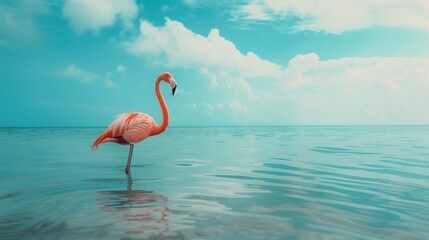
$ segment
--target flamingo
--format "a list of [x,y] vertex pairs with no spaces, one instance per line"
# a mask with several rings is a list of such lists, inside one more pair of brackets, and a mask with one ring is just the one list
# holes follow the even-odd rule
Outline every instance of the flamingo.
[[110,142],[125,145],[130,145],[128,159],[125,171],[126,175],[130,173],[130,168],[134,145],[139,142],[151,136],[157,135],[165,131],[169,123],[169,115],[166,103],[160,91],[160,85],[161,81],[168,83],[172,89],[172,95],[174,95],[177,87],[177,85],[174,79],[170,73],[166,72],[160,74],[156,80],[155,86],[155,90],[162,112],[162,117],[163,117],[161,125],[157,125],[152,117],[146,113],[135,112],[120,114],[117,117],[110,125],[105,132],[102,133],[94,142],[92,146],[93,151],[96,151],[99,144]]

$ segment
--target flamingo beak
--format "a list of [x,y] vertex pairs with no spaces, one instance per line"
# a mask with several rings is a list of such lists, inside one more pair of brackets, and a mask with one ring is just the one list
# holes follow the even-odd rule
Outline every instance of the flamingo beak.
[[176,81],[171,77],[169,80],[169,82],[172,88],[172,95],[175,95],[175,93],[177,86]]

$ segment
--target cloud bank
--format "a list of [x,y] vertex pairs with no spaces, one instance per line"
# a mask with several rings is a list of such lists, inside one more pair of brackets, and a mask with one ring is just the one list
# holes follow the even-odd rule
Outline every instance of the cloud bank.
[[[356,113],[369,115],[388,111],[380,119],[385,120],[392,115],[399,116],[404,111],[416,104],[417,99],[424,100],[429,94],[429,58],[373,57],[349,57],[322,60],[316,53],[298,54],[285,65],[281,65],[262,58],[253,52],[243,53],[230,41],[221,36],[219,30],[213,28],[207,36],[195,33],[177,21],[166,19],[165,26],[156,26],[146,21],[140,22],[140,34],[134,39],[124,43],[126,50],[131,53],[142,57],[151,63],[176,68],[194,69],[196,74],[201,74],[206,77],[208,84],[213,88],[223,87],[232,91],[224,91],[218,102],[207,102],[197,105],[196,109],[205,108],[210,112],[217,111],[224,111],[226,105],[230,109],[241,109],[241,113],[261,115],[274,115],[279,113],[261,114],[264,109],[264,104],[278,105],[277,110],[281,112],[286,108],[287,104],[299,106],[302,112],[296,115],[306,119],[318,118],[313,113],[325,114],[319,110],[328,108],[331,116],[335,112],[342,112],[349,117],[338,118],[352,123]],[[422,121],[429,121],[428,110],[418,109],[423,114],[418,117]],[[339,102],[349,102],[349,106],[340,106]],[[288,113],[285,109],[285,115],[279,116],[279,120]]]
[[245,78],[259,78],[267,80],[275,80],[281,82],[283,87],[290,89],[303,87],[311,84],[315,85],[323,83],[328,84],[366,84],[380,82],[394,90],[396,81],[427,81],[429,77],[429,62],[427,58],[371,57],[365,58],[349,57],[327,60],[323,60],[315,53],[299,54],[292,59],[284,66],[261,58],[253,52],[243,53],[230,41],[221,36],[217,29],[212,29],[207,36],[197,34],[188,29],[180,22],[167,19],[165,25],[157,27],[146,21],[141,22],[139,36],[132,41],[124,43],[126,50],[133,54],[141,56],[156,64],[163,64],[169,67],[192,68],[200,70],[208,75],[214,86],[219,81],[213,73],[217,73],[224,76],[228,73]]

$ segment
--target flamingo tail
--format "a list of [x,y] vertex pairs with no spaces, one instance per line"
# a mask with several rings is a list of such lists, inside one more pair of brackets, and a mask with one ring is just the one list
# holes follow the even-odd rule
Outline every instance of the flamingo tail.
[[92,150],[95,151],[96,151],[96,148],[97,150],[99,144],[106,142],[105,140],[104,142],[105,139],[110,138],[112,137],[112,133],[110,129],[107,130],[98,137],[94,142],[92,146]]

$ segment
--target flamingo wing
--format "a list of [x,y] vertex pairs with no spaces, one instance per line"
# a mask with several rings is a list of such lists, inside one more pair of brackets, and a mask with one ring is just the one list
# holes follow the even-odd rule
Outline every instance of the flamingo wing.
[[131,144],[133,144],[141,141],[145,139],[151,135],[151,133],[152,129],[155,124],[153,119],[149,115],[142,113],[140,113],[134,117],[130,116],[129,117],[129,122],[128,127],[125,131],[124,129],[123,139],[124,139]]
[[95,150],[100,143],[111,142],[115,142],[121,144],[133,144],[141,141],[150,136],[152,129],[155,124],[153,118],[146,114],[142,113],[132,112],[134,113],[127,113],[118,115],[116,119],[112,122],[106,131],[102,134],[99,137],[94,143],[92,148]]

